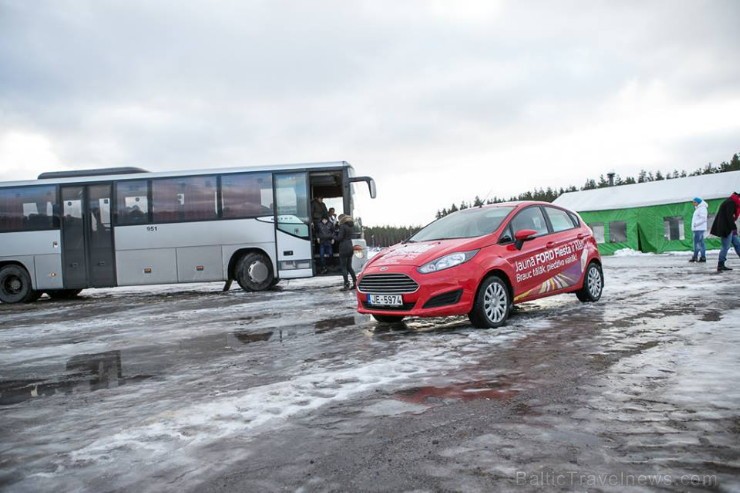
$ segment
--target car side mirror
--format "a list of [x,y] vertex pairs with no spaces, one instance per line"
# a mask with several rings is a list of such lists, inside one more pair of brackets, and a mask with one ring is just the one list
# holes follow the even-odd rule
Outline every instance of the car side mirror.
[[517,250],[521,250],[522,247],[525,241],[531,240],[533,236],[537,234],[537,231],[532,229],[523,229],[515,232],[515,246]]

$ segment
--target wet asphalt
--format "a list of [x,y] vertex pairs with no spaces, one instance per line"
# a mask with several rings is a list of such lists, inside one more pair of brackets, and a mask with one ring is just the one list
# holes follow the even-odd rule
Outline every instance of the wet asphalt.
[[0,305],[0,490],[15,491],[537,491],[740,491],[740,395],[739,270],[719,275],[710,265],[689,265],[682,256],[605,258],[606,287],[601,302],[583,305],[570,294],[520,305],[504,329],[474,330],[465,318],[417,319],[386,327],[354,312],[354,296],[340,291],[336,277],[284,282],[274,291],[253,294],[209,284],[85,291],[77,301],[45,300],[29,305]]

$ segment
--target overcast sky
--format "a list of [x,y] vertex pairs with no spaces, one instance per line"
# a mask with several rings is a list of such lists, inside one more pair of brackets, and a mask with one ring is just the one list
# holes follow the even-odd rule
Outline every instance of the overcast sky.
[[0,0],[0,180],[33,179],[41,171],[116,166],[141,166],[151,171],[232,166],[346,160],[377,181],[378,199],[359,201],[364,225],[428,223],[439,209],[475,197],[510,196],[535,188],[580,185],[612,170],[623,176],[636,176],[639,170],[693,170],[710,162],[718,164],[740,151],[740,2],[735,0],[649,1],[342,0],[330,1],[227,0],[195,1],[133,0],[48,1]]

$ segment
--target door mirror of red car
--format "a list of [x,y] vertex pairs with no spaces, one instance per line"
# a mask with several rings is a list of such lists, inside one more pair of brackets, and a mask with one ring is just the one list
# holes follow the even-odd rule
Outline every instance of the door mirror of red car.
[[522,247],[524,242],[530,239],[537,234],[537,231],[532,229],[523,229],[515,232],[515,246],[519,251]]

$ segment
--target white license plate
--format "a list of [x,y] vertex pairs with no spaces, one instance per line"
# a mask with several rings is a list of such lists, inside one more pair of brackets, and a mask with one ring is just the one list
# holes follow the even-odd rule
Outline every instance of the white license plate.
[[400,306],[403,304],[401,295],[368,295],[368,303],[371,305],[394,306]]

